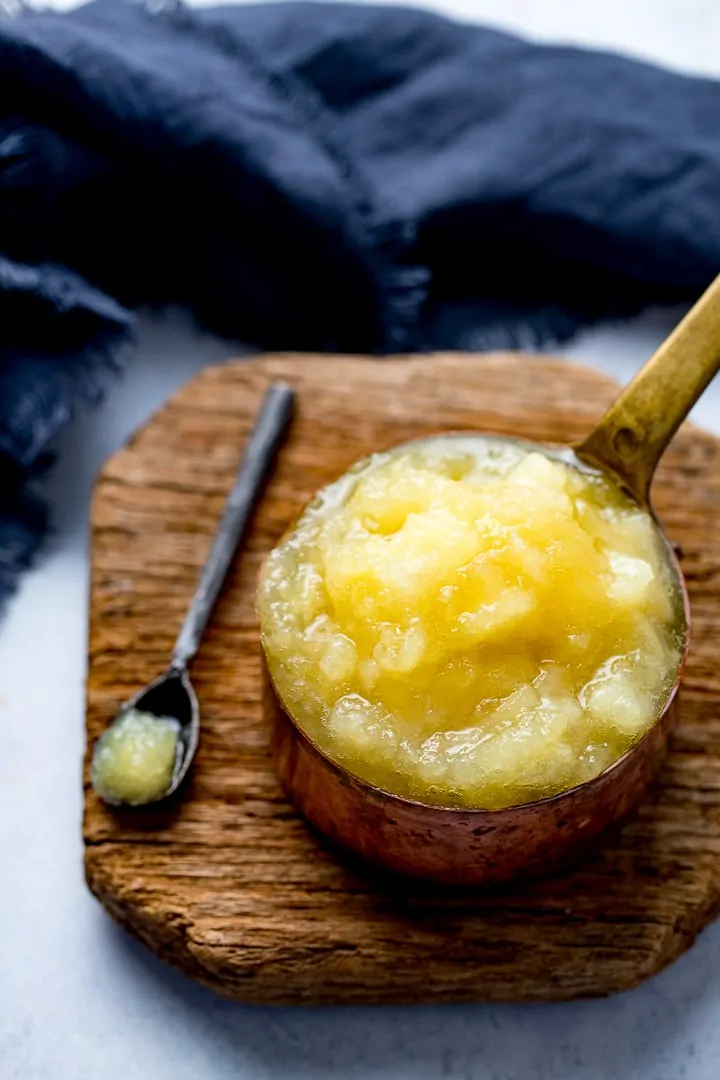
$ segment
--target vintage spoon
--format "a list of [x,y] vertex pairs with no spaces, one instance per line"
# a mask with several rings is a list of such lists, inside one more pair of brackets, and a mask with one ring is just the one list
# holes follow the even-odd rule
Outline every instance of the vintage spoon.
[[[197,698],[186,667],[195,655],[236,549],[244,534],[251,514],[292,416],[295,394],[287,384],[278,381],[268,390],[249,440],[223,516],[185,619],[174,647],[168,670],[126,703],[94,746],[91,779],[96,791],[105,801],[117,805],[125,802],[135,805],[158,802],[173,794],[186,776],[198,745],[200,721]],[[105,779],[109,754],[117,751],[122,732],[128,730],[128,718],[134,719],[138,715],[145,728],[141,742],[136,738],[124,757],[125,768],[141,770],[143,750],[155,746],[175,733],[174,757],[167,785],[146,798],[135,789],[132,775],[127,777],[132,796],[124,799]]]

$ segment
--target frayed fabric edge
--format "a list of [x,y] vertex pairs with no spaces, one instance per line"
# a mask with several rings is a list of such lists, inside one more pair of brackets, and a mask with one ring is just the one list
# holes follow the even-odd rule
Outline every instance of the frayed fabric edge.
[[33,448],[33,463],[23,468],[3,450],[3,433],[0,428],[0,615],[17,589],[23,574],[33,566],[52,527],[47,500],[35,490],[40,475],[45,476],[52,467],[52,458],[45,449],[54,435],[71,421],[78,407],[98,405],[103,399],[112,375],[122,371],[126,355],[133,341],[132,327],[128,325],[124,332],[115,331],[86,349],[75,359],[80,370],[71,397],[61,402]]

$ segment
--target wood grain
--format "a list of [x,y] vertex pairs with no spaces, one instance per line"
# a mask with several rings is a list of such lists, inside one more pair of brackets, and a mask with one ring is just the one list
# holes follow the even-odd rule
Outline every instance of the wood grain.
[[261,559],[315,490],[369,451],[441,430],[481,429],[549,441],[571,441],[586,433],[616,391],[610,380],[575,365],[520,355],[454,355],[386,360],[283,355],[210,368],[179,392],[105,467],[98,481],[92,508],[92,569],[87,720],[89,746],[126,697],[163,669],[207,551],[262,394],[273,376],[288,379],[300,391],[298,417],[193,669],[203,720],[200,751],[183,799],[165,811],[112,813],[94,797],[85,767],[85,866],[88,885],[115,918],[161,956],[217,991],[243,1000],[274,1003],[393,1002],[562,999],[605,994],[633,986],[682,953],[720,907],[720,676],[717,663],[720,536],[713,523],[720,504],[720,442],[688,426],[676,438],[656,480],[655,505],[671,538],[682,546],[695,626],[679,722],[661,778],[639,812],[597,846],[577,869],[543,882],[475,896],[384,878],[338,857],[319,841],[286,800],[273,771],[269,731],[262,718],[260,664],[254,608],[255,583]]

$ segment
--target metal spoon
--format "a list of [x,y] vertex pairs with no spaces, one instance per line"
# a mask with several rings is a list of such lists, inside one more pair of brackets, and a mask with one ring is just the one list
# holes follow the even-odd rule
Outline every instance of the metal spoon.
[[268,390],[246,448],[240,468],[227,502],[224,514],[172,653],[171,662],[166,672],[139,692],[123,706],[115,719],[95,744],[92,765],[92,783],[99,795],[107,802],[118,806],[126,800],[98,792],[98,761],[107,736],[132,709],[158,718],[178,721],[178,730],[174,765],[169,786],[161,795],[146,799],[132,798],[132,805],[156,804],[174,793],[186,775],[197,749],[200,723],[197,698],[187,670],[187,665],[196,653],[234,554],[244,534],[255,504],[292,416],[295,394],[287,384],[278,381]]

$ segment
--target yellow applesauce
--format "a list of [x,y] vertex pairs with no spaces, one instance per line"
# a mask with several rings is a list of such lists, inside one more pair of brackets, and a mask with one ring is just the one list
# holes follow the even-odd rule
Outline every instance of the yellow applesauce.
[[656,526],[608,477],[571,459],[503,438],[445,436],[414,443],[368,458],[319,494],[266,561],[259,593],[260,635],[278,696],[310,739],[326,754],[354,774],[394,794],[444,806],[496,809],[550,796],[598,775],[644,734],[666,701],[680,666],[685,630],[679,584]]
[[171,717],[162,717],[131,707],[123,712],[105,731],[98,742],[93,759],[93,785],[100,796],[108,802],[140,805],[154,801],[166,794],[173,778],[180,730],[179,722]]

